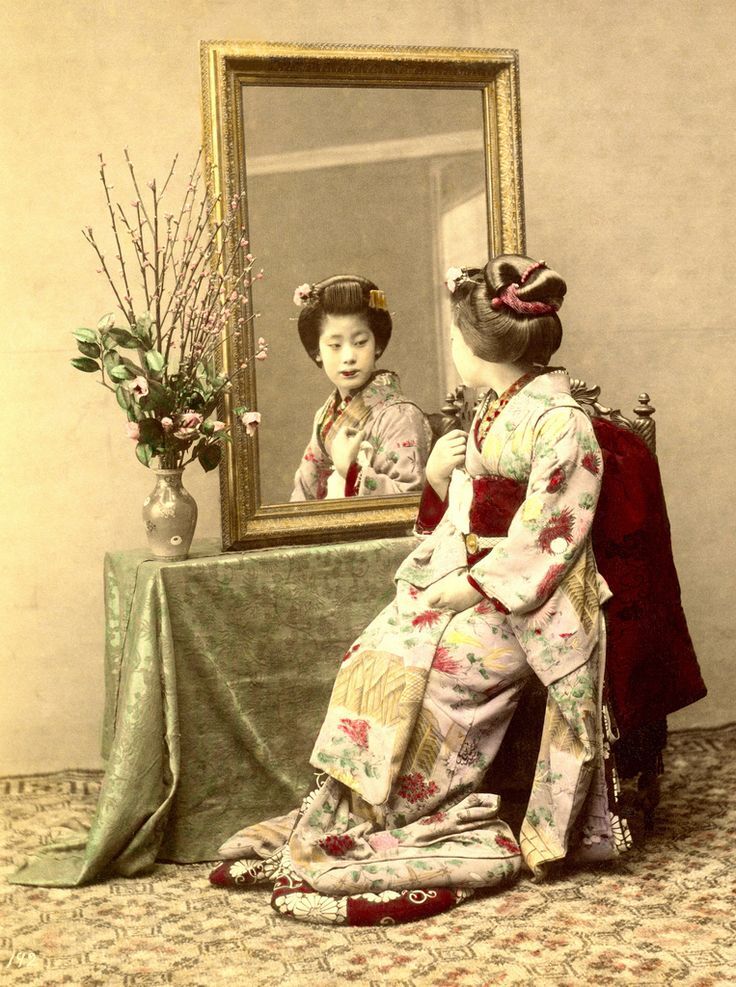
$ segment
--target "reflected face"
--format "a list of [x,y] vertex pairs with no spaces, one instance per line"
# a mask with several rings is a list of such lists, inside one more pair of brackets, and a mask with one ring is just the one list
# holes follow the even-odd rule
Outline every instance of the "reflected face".
[[453,321],[450,332],[451,352],[453,363],[464,386],[475,387],[483,386],[486,381],[487,363],[476,355],[470,348],[463,337],[462,333]]
[[327,315],[323,321],[319,342],[319,351],[322,361],[322,366],[328,378],[337,388],[343,398],[364,385],[375,371],[376,351],[375,337],[363,318],[358,315]]

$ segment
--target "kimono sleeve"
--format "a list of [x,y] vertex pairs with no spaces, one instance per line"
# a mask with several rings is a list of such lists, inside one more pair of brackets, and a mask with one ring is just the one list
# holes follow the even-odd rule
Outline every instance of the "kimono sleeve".
[[319,488],[324,485],[324,480],[331,468],[331,463],[325,461],[322,452],[317,443],[317,425],[321,412],[321,408],[315,415],[311,437],[294,476],[294,485],[290,498],[292,502],[320,499],[320,492],[323,497],[325,493]]
[[425,469],[430,450],[432,437],[430,428],[424,413],[415,405],[407,401],[391,405],[385,409],[369,442],[372,448],[367,457],[359,456],[358,466],[347,475],[346,496],[369,495],[377,496],[420,491],[424,485]]
[[530,474],[525,499],[513,517],[507,535],[483,558],[469,569],[469,580],[485,595],[500,602],[509,613],[519,614],[534,610],[546,602],[577,559],[589,536],[600,489],[602,470],[602,457],[589,418],[580,408],[559,407],[543,412],[533,429]]

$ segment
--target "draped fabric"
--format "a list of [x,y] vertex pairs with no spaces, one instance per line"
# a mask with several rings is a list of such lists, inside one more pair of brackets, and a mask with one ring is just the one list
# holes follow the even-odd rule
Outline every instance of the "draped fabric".
[[10,880],[17,883],[64,887],[86,884],[116,875],[132,876],[143,873],[159,859],[185,863],[217,859],[217,847],[242,823],[279,815],[298,803],[313,781],[308,759],[328,700],[340,655],[392,593],[391,575],[416,541],[403,537],[351,543],[222,554],[218,542],[196,542],[191,558],[176,563],[151,560],[143,550],[109,553],[105,559],[106,643],[103,747],[107,771],[90,829],[60,843],[49,843]]

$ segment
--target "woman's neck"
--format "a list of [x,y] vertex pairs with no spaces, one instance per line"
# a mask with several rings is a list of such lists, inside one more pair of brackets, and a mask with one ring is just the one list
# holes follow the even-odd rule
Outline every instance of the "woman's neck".
[[483,382],[484,386],[492,388],[498,395],[502,394],[520,378],[532,371],[533,367],[527,364],[507,363],[493,363],[487,362]]

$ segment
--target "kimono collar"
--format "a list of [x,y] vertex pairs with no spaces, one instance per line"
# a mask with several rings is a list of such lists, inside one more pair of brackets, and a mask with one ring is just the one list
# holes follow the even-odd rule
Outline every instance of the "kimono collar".
[[[482,403],[476,416],[473,428],[477,449],[481,449],[486,436],[494,422],[514,398],[522,392],[524,397],[539,401],[550,407],[556,403],[556,398],[560,395],[570,397],[569,377],[565,368],[559,367],[551,368],[545,367],[535,369],[519,378],[498,397],[491,390]],[[512,418],[516,417],[512,407],[511,412]]]

